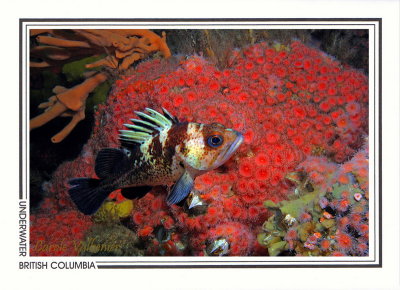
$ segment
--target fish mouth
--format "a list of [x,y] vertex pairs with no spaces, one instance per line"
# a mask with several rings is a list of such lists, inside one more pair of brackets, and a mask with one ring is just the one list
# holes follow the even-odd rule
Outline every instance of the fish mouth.
[[223,156],[224,163],[234,152],[235,152],[242,143],[244,139],[243,135],[241,133],[237,132],[234,132],[237,134],[237,138],[235,140],[225,153]]
[[229,129],[228,130],[235,132],[237,136],[235,140],[226,150],[221,156],[219,163],[218,161],[214,168],[218,167],[227,161],[243,142],[244,138],[242,134],[236,131]]

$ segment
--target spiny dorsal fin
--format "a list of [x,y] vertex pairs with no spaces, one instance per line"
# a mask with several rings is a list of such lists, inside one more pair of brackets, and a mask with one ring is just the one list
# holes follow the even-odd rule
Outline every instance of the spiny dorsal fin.
[[136,115],[141,119],[131,119],[133,124],[124,124],[129,130],[120,130],[120,138],[121,142],[129,144],[130,143],[137,143],[141,144],[151,138],[156,134],[164,130],[170,128],[174,124],[178,123],[178,119],[170,114],[165,108],[162,108],[164,115],[150,108],[145,108],[147,113],[135,111]]
[[143,126],[128,124],[124,124],[124,126],[134,131],[143,132],[151,133],[154,131]]
[[168,118],[171,122],[175,124],[179,123],[179,121],[177,117],[172,115],[172,114],[168,112],[165,108],[162,107],[162,111],[163,111],[165,117]]
[[150,114],[147,114],[143,112],[134,112],[143,120],[149,122],[156,125],[159,128],[164,129],[164,128],[172,125],[172,122],[161,114],[149,108],[146,108],[146,111]]

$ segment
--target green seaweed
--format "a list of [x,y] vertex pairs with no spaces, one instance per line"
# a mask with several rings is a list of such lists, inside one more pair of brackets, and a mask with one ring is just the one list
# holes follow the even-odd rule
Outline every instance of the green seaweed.
[[90,95],[86,102],[86,109],[90,111],[95,110],[97,105],[106,101],[108,94],[109,91],[111,87],[110,83],[107,81],[97,87]]
[[280,204],[280,209],[284,215],[290,214],[293,217],[297,219],[300,215],[304,208],[309,206],[309,205],[313,203],[318,194],[318,192],[315,192],[308,194],[301,197],[297,199],[288,201],[282,201]]
[[[79,82],[83,79],[86,72],[93,71],[100,71],[102,67],[93,68],[89,69],[85,67],[85,65],[101,59],[105,57],[105,55],[100,55],[94,56],[89,57],[76,61],[65,64],[62,69],[62,72],[65,76],[68,82]],[[86,102],[86,108],[87,112],[91,112],[96,109],[97,105],[105,102],[109,91],[111,86],[109,82],[107,81],[97,86],[90,95]]]
[[268,208],[279,208],[278,204],[277,204],[270,200],[266,200],[264,203],[264,206]]
[[285,241],[280,241],[272,244],[268,249],[269,255],[272,256],[276,256],[282,252],[287,249],[287,242]]
[[92,56],[65,64],[62,68],[62,72],[66,77],[67,81],[72,82],[84,78],[84,73],[90,71],[99,71],[103,68],[100,67],[87,69],[85,65],[91,63],[92,63],[105,57],[106,55],[104,54],[102,55]]

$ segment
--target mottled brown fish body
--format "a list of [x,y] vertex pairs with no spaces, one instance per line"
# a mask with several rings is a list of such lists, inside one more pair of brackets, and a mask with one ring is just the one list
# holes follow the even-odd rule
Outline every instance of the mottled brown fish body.
[[106,148],[101,150],[96,157],[95,171],[99,179],[84,178],[72,179],[69,183],[73,186],[69,191],[72,199],[81,211],[86,214],[94,213],[111,192],[117,189],[122,189],[122,195],[128,198],[139,198],[147,193],[152,186],[163,185],[174,185],[167,199],[168,204],[174,204],[179,202],[187,196],[192,188],[195,178],[200,175],[221,165],[229,159],[243,141],[243,136],[239,132],[226,128],[220,124],[213,124],[209,125],[197,123],[180,122],[163,108],[163,115],[156,111],[146,108],[147,113],[136,112],[140,119],[130,119],[134,124],[124,124],[129,130],[120,130],[120,137],[122,148]]

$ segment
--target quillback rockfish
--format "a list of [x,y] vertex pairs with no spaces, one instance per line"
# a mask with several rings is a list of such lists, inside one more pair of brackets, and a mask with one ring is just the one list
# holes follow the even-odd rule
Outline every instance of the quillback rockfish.
[[87,178],[77,178],[69,180],[70,185],[69,194],[79,210],[88,215],[95,213],[111,192],[120,189],[123,196],[130,199],[143,197],[153,186],[174,184],[167,197],[167,204],[176,204],[183,200],[190,192],[196,177],[218,167],[227,161],[238,148],[243,141],[243,135],[235,130],[229,129],[220,124],[214,123],[210,125],[190,122],[181,122],[169,113],[166,109],[162,108],[163,114],[146,107],[146,113],[140,112],[135,112],[140,119],[131,119],[133,124],[123,124],[130,130],[120,130],[120,138],[121,148],[107,148],[100,150],[95,161],[95,172],[99,179]]

